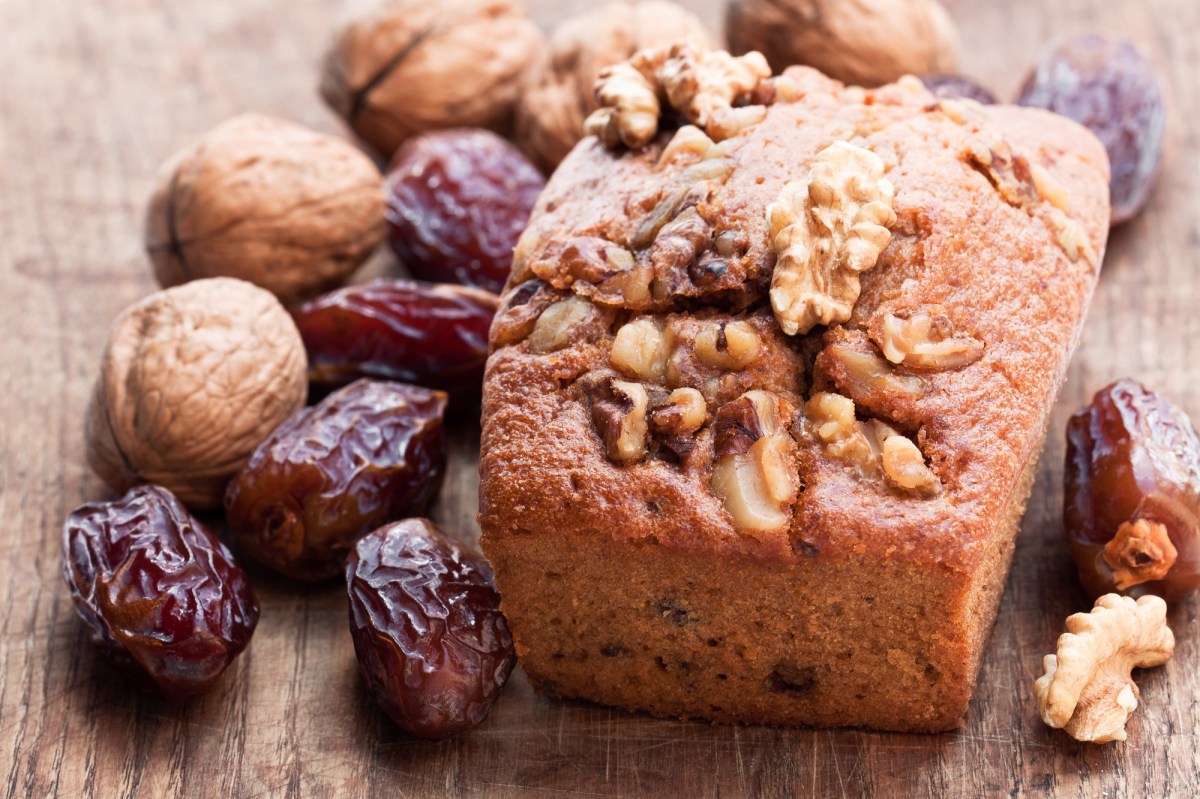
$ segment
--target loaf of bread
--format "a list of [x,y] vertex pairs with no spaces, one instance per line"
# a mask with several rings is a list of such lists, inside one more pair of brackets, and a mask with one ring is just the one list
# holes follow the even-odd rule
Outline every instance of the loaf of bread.
[[[620,116],[637,104],[621,97],[588,122],[592,131],[553,175],[516,250],[514,270],[495,323],[484,391],[480,523],[520,662],[537,690],[664,716],[779,725],[858,725],[888,730],[936,731],[962,724],[997,609],[1049,416],[1096,282],[1108,225],[1108,167],[1103,146],[1081,126],[1040,110],[936,99],[914,79],[864,92],[800,67],[702,95],[708,79],[736,71],[738,58],[670,52],[626,75],[659,96],[638,120]],[[689,69],[702,93],[684,97],[668,80]]]

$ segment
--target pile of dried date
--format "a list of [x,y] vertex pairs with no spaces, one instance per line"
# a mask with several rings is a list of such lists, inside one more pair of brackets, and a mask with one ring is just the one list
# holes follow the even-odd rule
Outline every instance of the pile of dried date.
[[[489,332],[516,243],[546,179],[517,148],[492,130],[458,127],[406,137],[383,176],[372,158],[342,139],[269,117],[248,113],[217,127],[166,162],[145,216],[145,246],[162,289],[127,308],[113,324],[87,414],[87,460],[121,499],[84,504],[69,515],[63,533],[63,568],[77,608],[93,638],[119,666],[171,697],[206,690],[249,643],[261,612],[241,558],[299,581],[346,579],[351,632],[364,683],[400,728],[436,740],[481,722],[516,664],[513,645],[485,560],[423,518],[443,482],[447,465],[446,426],[477,415]],[[414,279],[391,277],[344,285],[386,238]]]
[[[372,163],[346,143],[261,117],[242,117],[225,124],[169,164],[147,215],[147,249],[166,288],[125,309],[113,325],[87,416],[87,452],[92,467],[123,498],[84,505],[70,515],[64,529],[64,571],[81,617],[117,664],[152,681],[165,695],[182,696],[205,690],[249,643],[260,613],[249,579],[226,544],[194,513],[223,508],[230,538],[241,556],[296,580],[317,581],[344,574],[349,589],[351,628],[365,683],[400,726],[418,736],[441,738],[480,722],[516,662],[486,562],[419,517],[436,497],[446,470],[445,419],[477,410],[490,326],[510,254],[543,181],[513,146],[488,131],[448,131],[409,141],[384,183]],[[343,280],[379,242],[387,226],[410,267],[441,283],[387,277],[322,293],[333,274]]]
[[[166,162],[146,213],[145,246],[162,290],[127,308],[113,324],[87,414],[87,461],[121,499],[85,504],[70,514],[63,533],[63,570],[81,618],[114,662],[174,697],[205,691],[250,641],[260,614],[254,591],[234,553],[298,581],[345,576],[351,629],[363,680],[388,715],[411,734],[437,739],[469,728],[484,718],[515,664],[513,647],[486,561],[421,517],[436,496],[447,466],[444,424],[477,410],[489,330],[517,243],[545,177],[582,134],[598,73],[643,47],[666,45],[682,34],[702,43],[713,38],[690,12],[665,0],[608,3],[563,23],[546,39],[516,0],[392,0],[338,32],[324,62],[320,93],[380,161],[346,141],[279,119],[249,113],[222,124]],[[1088,590],[1153,591],[1175,600],[1196,588],[1200,546],[1196,435],[1184,415],[1153,395],[1118,383],[1071,422],[1067,530]],[[804,60],[779,44],[805,41],[816,66],[843,80],[888,82],[907,72],[947,71],[925,78],[939,94],[992,102],[992,93],[956,73],[957,32],[938,3],[879,2],[866,20],[860,5],[829,6],[836,25],[815,35],[805,14],[775,16],[783,3],[743,0],[730,5],[730,38],[739,50],[768,49],[773,60]],[[1116,39],[1084,37],[1057,42],[1045,52],[1018,100],[1064,113],[1091,127],[1107,145],[1113,165],[1113,223],[1132,217],[1146,201],[1162,148],[1163,97],[1158,78],[1134,48]],[[345,286],[385,238],[414,280],[391,277]],[[194,514],[223,510],[234,552]],[[932,26],[938,36],[910,42]]]

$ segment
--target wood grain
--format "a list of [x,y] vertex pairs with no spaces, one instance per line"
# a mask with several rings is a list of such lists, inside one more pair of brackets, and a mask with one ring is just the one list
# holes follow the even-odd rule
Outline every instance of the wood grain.
[[[178,706],[134,691],[91,649],[74,614],[59,572],[59,525],[72,506],[107,493],[83,463],[82,416],[108,323],[121,308],[154,288],[140,245],[140,218],[159,162],[188,138],[239,111],[258,109],[333,131],[338,126],[315,96],[316,64],[332,25],[352,11],[352,4],[312,0],[91,0],[3,0],[0,8],[0,289],[0,443],[0,789],[4,797],[309,796],[912,796],[1193,797],[1200,794],[1200,635],[1195,599],[1169,617],[1180,641],[1172,663],[1141,675],[1142,702],[1125,745],[1084,746],[1044,728],[1029,689],[1067,614],[1086,607],[1060,539],[1062,432],[1065,416],[1108,380],[1129,373],[1160,389],[1200,419],[1200,139],[1195,124],[1200,118],[1200,4],[1190,0],[1119,3],[1108,0],[952,0],[948,4],[963,31],[965,69],[1006,94],[1014,90],[1039,43],[1056,33],[1106,29],[1132,38],[1155,56],[1174,90],[1165,169],[1148,212],[1114,233],[1090,321],[1059,406],[966,729],[934,736],[728,727],[662,721],[534,696],[519,671],[482,728],[438,745],[409,739],[395,730],[358,687],[341,589],[300,587],[254,571],[264,613],[253,644],[211,695]],[[449,530],[474,536],[477,430],[467,426],[454,434],[453,473],[434,514]],[[591,2],[533,2],[540,21],[550,24]],[[720,25],[720,0],[695,0],[690,4],[713,26]]]

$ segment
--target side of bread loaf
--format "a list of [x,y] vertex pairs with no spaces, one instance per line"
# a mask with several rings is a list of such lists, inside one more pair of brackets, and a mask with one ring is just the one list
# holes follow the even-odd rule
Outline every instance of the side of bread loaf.
[[[663,715],[768,724],[860,725],[894,730],[938,730],[955,726],[965,713],[1000,598],[1048,418],[1096,281],[1107,228],[1107,163],[1102,146],[1080,126],[1041,111],[936,100],[913,80],[871,91],[843,87],[809,69],[791,68],[787,97],[767,106],[761,119],[719,142],[699,140],[694,129],[666,130],[642,150],[610,152],[592,138],[581,143],[553,176],[522,239],[493,337],[484,393],[480,523],[522,665],[539,690]],[[841,181],[846,196],[827,200],[815,177],[844,144],[881,161],[889,234],[846,319],[787,336],[771,280],[797,249],[820,265],[820,247],[780,249],[778,209],[796,207],[799,220],[866,204],[861,177]],[[818,287],[846,281],[845,273],[803,276]]]

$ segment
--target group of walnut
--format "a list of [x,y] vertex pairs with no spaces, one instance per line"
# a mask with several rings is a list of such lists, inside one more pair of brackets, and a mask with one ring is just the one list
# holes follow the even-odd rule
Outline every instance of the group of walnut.
[[[425,511],[440,482],[446,460],[440,430],[449,388],[477,387],[482,362],[420,371],[426,389],[359,382],[304,410],[309,378],[327,368],[334,385],[350,382],[338,357],[355,344],[338,331],[342,313],[370,314],[389,303],[466,308],[477,333],[498,306],[487,292],[379,285],[287,312],[278,300],[292,304],[341,284],[379,244],[385,232],[378,170],[365,155],[345,142],[266,117],[244,116],[222,126],[169,163],[147,217],[146,245],[161,284],[177,287],[138,304],[117,320],[88,415],[89,461],[109,483],[122,489],[147,482],[170,488],[134,488],[123,502],[82,507],[67,525],[68,579],[96,636],[128,662],[139,641],[114,642],[88,609],[101,601],[81,588],[117,556],[113,527],[158,524],[164,536],[136,539],[132,551],[148,553],[160,542],[212,552],[213,579],[226,581],[227,641],[208,654],[208,668],[190,684],[161,662],[147,666],[164,690],[187,693],[209,684],[245,645],[257,622],[258,604],[229,552],[182,507],[226,507],[238,543],[256,559],[295,578],[322,579],[345,569],[351,600],[351,624],[364,677],[388,712],[417,734],[438,738],[480,721],[513,666],[512,645],[485,564],[421,521],[362,537],[384,522]],[[709,48],[702,24],[670,2],[611,4],[562,26],[545,53],[537,28],[508,1],[454,0],[458,15],[435,3],[394,3],[344,29],[326,59],[321,92],[362,139],[386,157],[420,131],[459,124],[511,131],[535,161],[551,169],[583,135],[594,135],[609,148],[640,148],[655,139],[665,114],[683,121],[661,153],[660,165],[687,159],[684,180],[694,186],[728,176],[738,133],[764,120],[767,106],[799,95],[787,74],[771,76],[793,53],[755,50],[785,3],[734,2],[730,33],[742,55]],[[729,316],[647,313],[625,320],[606,338],[607,364],[580,382],[596,437],[609,462],[626,467],[652,457],[703,471],[737,529],[773,531],[788,523],[801,479],[789,465],[800,437],[819,442],[830,457],[918,502],[943,486],[914,439],[881,419],[865,418],[852,398],[818,385],[798,408],[780,393],[739,384],[776,340],[851,319],[861,280],[892,239],[894,190],[878,154],[841,140],[819,152],[804,179],[788,182],[766,211],[770,254],[770,311]],[[1162,664],[1174,649],[1162,599],[1104,595],[1090,614],[1075,614],[1035,687],[1045,722],[1083,740],[1119,740],[1137,700],[1129,669]],[[629,308],[650,310],[672,292],[626,249],[603,242],[571,256],[580,267],[564,281],[525,237],[514,248],[511,302],[492,329],[494,346],[524,342],[543,355],[572,345],[615,295]],[[473,674],[472,712],[447,720],[387,683],[405,668],[396,649],[371,644],[373,631],[400,621],[379,615],[399,605],[397,569],[416,581],[431,606],[459,588],[472,596],[487,636],[503,644],[485,652],[450,643],[443,666]],[[834,342],[819,357],[853,383],[916,395],[922,391],[921,371],[963,369],[983,356],[987,343],[956,327],[943,307],[932,306],[902,315],[884,311],[869,326],[866,349]],[[904,3],[904,25],[880,31],[846,21],[848,4],[822,3],[836,48],[812,35],[795,37],[830,74],[868,83],[883,83],[905,72],[952,71],[957,37],[940,5]],[[1039,167],[1017,181],[1011,152],[991,148],[971,156],[1011,203],[1036,205],[1048,217],[1068,258],[1097,262],[1086,236],[1068,214],[1064,189]],[[629,241],[633,250],[688,242],[703,226],[685,185],[653,209]],[[368,489],[352,487],[345,453],[355,451],[363,418],[398,442],[399,464]],[[1131,519],[1110,564],[1125,589],[1164,576],[1172,563],[1146,577],[1145,549],[1168,534]],[[350,527],[303,532],[303,511],[285,501],[257,502],[256,491],[295,496],[331,477],[338,490],[324,509]],[[729,230],[713,240],[718,257],[743,252],[747,243]],[[199,440],[176,437],[180,417],[217,432]],[[447,70],[439,55],[469,54],[480,70]],[[320,439],[330,447],[297,466],[291,451]],[[236,387],[237,402],[205,403],[211,387]],[[138,568],[160,580],[165,568],[147,553]],[[945,115],[964,115],[971,101],[941,100]],[[246,163],[270,180],[233,180]],[[372,490],[397,500],[362,510]],[[224,278],[196,280],[231,273],[260,286]],[[568,295],[541,293],[542,280]]]

